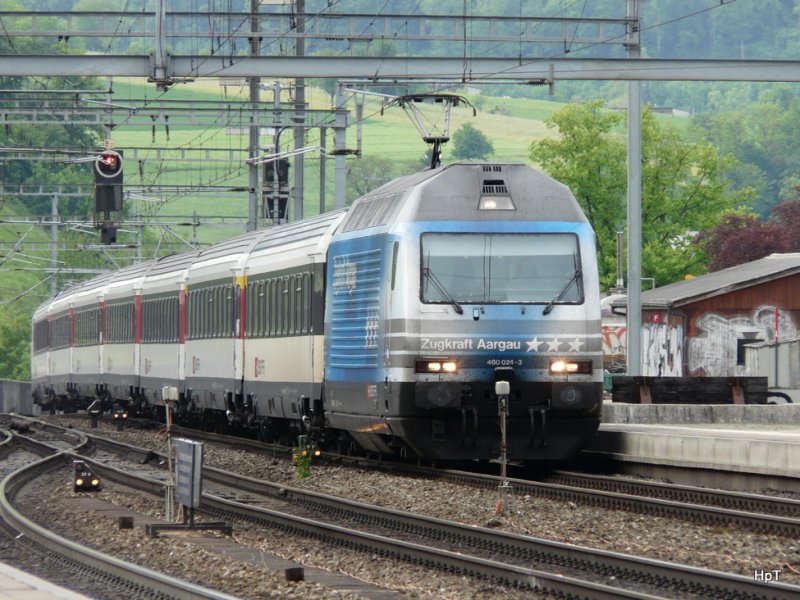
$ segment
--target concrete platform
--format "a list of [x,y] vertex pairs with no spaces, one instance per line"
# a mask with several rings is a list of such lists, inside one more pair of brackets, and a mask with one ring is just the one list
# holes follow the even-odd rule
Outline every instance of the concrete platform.
[[604,421],[596,438],[587,450],[588,454],[605,455],[620,461],[635,462],[710,470],[719,470],[800,480],[800,405],[647,405],[608,403],[604,407]]
[[736,425],[735,429],[748,428],[770,430],[775,426],[800,431],[800,404],[758,405],[705,404],[632,404],[606,402],[603,406],[603,423],[621,424],[626,423],[637,424],[711,426]]
[[0,597],[4,600],[91,600],[88,596],[79,594],[53,584],[4,563],[0,563]]

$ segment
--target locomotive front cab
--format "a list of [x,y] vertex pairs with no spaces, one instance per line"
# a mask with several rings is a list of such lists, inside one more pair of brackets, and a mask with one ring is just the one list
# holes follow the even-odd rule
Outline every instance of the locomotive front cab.
[[402,436],[422,455],[446,458],[496,458],[500,453],[499,412],[495,381],[509,381],[510,389],[508,409],[509,457],[521,460],[557,460],[575,453],[597,429],[602,390],[599,320],[588,311],[580,237],[590,233],[582,225],[569,232],[561,227],[484,222],[481,231],[468,231],[469,222],[453,226],[453,231],[423,231],[420,236],[419,356],[414,359],[414,407],[422,412],[414,428],[407,422]]

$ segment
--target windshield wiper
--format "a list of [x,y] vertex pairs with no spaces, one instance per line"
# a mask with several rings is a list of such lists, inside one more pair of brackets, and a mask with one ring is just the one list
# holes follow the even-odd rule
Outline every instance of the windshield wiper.
[[423,267],[423,274],[433,283],[435,287],[444,298],[449,301],[458,314],[463,314],[463,309],[459,303],[455,300],[438,278],[429,267]]
[[576,283],[581,275],[581,269],[577,267],[568,281],[564,284],[558,293],[545,307],[542,314],[545,315],[549,314],[552,310],[555,304],[562,299],[575,281]]

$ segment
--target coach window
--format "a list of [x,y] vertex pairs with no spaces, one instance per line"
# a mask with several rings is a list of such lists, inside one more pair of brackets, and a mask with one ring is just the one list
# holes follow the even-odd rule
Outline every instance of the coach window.
[[222,301],[222,287],[218,285],[212,289],[211,295],[214,300],[211,304],[214,310],[214,327],[211,331],[211,337],[222,337],[222,312],[226,309]]
[[228,321],[227,317],[228,313],[227,308],[227,290],[226,286],[219,286],[217,290],[218,304],[218,320],[217,331],[218,337],[227,337],[228,333],[227,328]]
[[200,297],[199,290],[195,290],[191,293],[193,294],[192,309],[193,314],[192,318],[194,323],[193,330],[193,339],[199,339],[200,335],[201,312],[200,301]]
[[232,337],[232,288],[228,285],[226,285],[221,288],[223,311],[222,332],[224,336],[228,338]]
[[195,296],[194,292],[190,290],[187,297],[187,339],[193,339],[195,331]]
[[157,304],[158,308],[158,323],[155,337],[159,343],[163,343],[167,341],[168,326],[167,317],[167,309],[168,299],[166,298],[159,299]]
[[165,298],[161,300],[161,317],[162,327],[160,327],[159,336],[162,343],[171,341],[171,328],[174,321],[171,317],[171,298]]
[[213,288],[207,288],[204,290],[205,294],[205,300],[204,304],[206,308],[206,313],[204,321],[205,334],[205,338],[213,337],[214,327],[214,314],[215,306],[213,298]]
[[251,329],[252,335],[259,338],[262,325],[262,317],[259,316],[260,307],[263,302],[263,282],[260,281],[253,284],[253,292],[252,313],[251,317],[253,322]]
[[259,337],[263,337],[267,334],[268,328],[268,317],[267,308],[269,299],[268,292],[268,283],[265,279],[259,282],[258,314],[259,312]]
[[215,319],[214,337],[222,337],[224,332],[224,290],[222,286],[215,286],[214,291]]
[[255,295],[253,282],[248,282],[246,289],[246,297],[245,326],[246,337],[252,337],[253,333],[253,300]]
[[294,276],[288,276],[285,280],[284,295],[286,303],[285,312],[284,333],[290,336],[293,332],[293,320],[294,298],[294,284],[293,286]]
[[216,331],[217,337],[223,337],[227,334],[226,329],[227,322],[226,317],[227,314],[226,309],[226,290],[224,286],[219,286],[216,288],[217,308],[217,324]]
[[197,328],[195,338],[201,340],[204,336],[204,325],[206,310],[206,303],[204,290],[200,289],[196,291],[197,318]]
[[206,311],[204,291],[201,289],[196,291],[197,319],[197,327],[195,339],[201,339],[204,335],[204,324],[203,326]]
[[286,331],[287,335],[293,335],[295,332],[295,324],[294,320],[296,303],[295,302],[295,285],[296,277],[293,275],[287,277],[286,286],[287,305],[286,324]]
[[215,337],[216,329],[216,312],[218,304],[215,297],[215,287],[211,287],[207,289],[207,295],[206,304],[208,311],[208,317],[206,323],[208,328],[206,337],[211,338]]
[[271,337],[275,335],[276,311],[276,304],[275,283],[274,279],[270,279],[265,282],[265,335]]
[[189,294],[189,335],[190,339],[196,339],[198,334],[198,315],[197,294],[196,290],[191,290]]
[[216,297],[216,287],[210,287],[207,291],[207,305],[209,312],[209,317],[207,322],[208,326],[207,338],[215,338],[217,331],[217,311],[219,304]]
[[254,329],[255,323],[254,321],[256,312],[253,304],[257,297],[257,284],[251,281],[247,283],[246,294],[245,321],[245,326],[247,334],[247,337],[255,337]]
[[282,304],[280,314],[280,323],[281,321],[280,329],[281,335],[287,335],[289,330],[290,308],[289,278],[287,277],[283,277],[280,282],[280,296]]
[[276,337],[280,335],[281,319],[281,312],[283,304],[281,289],[281,283],[277,278],[272,281],[273,289],[272,291],[273,295],[273,312],[274,310],[272,335]]
[[202,294],[201,290],[195,290],[194,295],[194,314],[195,326],[193,338],[196,339],[200,339],[202,335],[202,317],[203,313],[202,302]]
[[278,332],[278,300],[277,283],[274,279],[270,279],[267,283],[267,304],[268,334],[269,337],[274,337]]
[[226,297],[227,323],[226,325],[227,329],[227,337],[235,337],[235,321],[234,300],[236,292],[236,288],[231,284],[226,285]]
[[281,336],[283,329],[283,314],[285,302],[284,292],[284,283],[281,278],[276,278],[274,282],[275,294],[275,327],[274,336]]
[[155,342],[161,342],[163,339],[163,306],[164,300],[160,298],[152,301],[152,307],[153,309],[151,314],[152,318],[151,336],[151,340]]
[[302,311],[302,329],[303,333],[310,333],[310,320],[311,304],[310,300],[311,296],[311,273],[304,273],[303,276],[302,296],[303,294]]

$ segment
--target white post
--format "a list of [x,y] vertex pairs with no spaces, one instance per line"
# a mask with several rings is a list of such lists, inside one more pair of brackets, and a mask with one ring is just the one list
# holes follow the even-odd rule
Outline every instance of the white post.
[[498,398],[498,403],[501,439],[500,456],[501,471],[499,489],[499,497],[496,509],[496,515],[500,515],[504,514],[505,506],[505,497],[507,492],[510,487],[507,481],[507,439],[506,424],[508,408],[508,399],[510,392],[510,384],[506,381],[499,381],[495,383],[495,392]]

